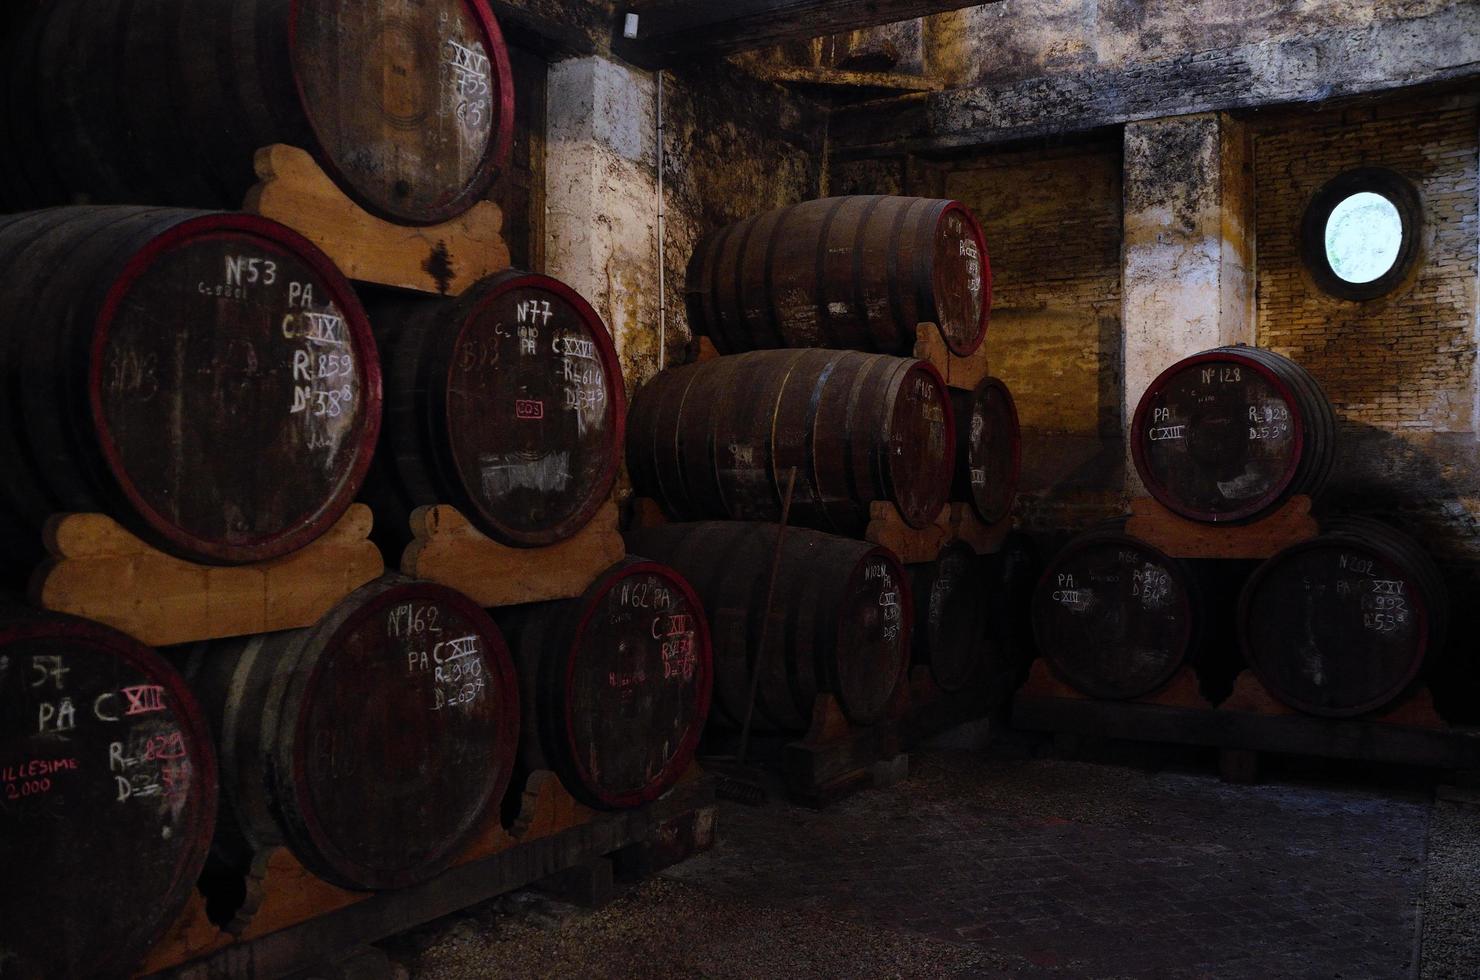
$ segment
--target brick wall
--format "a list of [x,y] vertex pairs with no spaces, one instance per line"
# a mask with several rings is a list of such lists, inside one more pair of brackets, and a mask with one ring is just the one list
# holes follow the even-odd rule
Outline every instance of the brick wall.
[[[1480,116],[1474,96],[1385,101],[1379,105],[1290,116],[1259,123],[1255,136],[1257,230],[1258,342],[1293,357],[1308,368],[1327,391],[1340,421],[1340,451],[1325,509],[1369,513],[1402,523],[1443,561],[1464,566],[1480,558],[1480,471],[1476,424],[1477,255],[1480,251],[1477,182],[1477,138]],[[1357,166],[1384,166],[1403,174],[1419,188],[1424,226],[1412,275],[1389,295],[1360,303],[1331,298],[1313,283],[1299,255],[1299,227],[1308,199],[1331,177]]]
[[1019,513],[1029,527],[1081,526],[1118,512],[1122,485],[1121,244],[1122,221],[1121,150],[1119,139],[1045,149],[995,151],[950,163],[943,172],[940,193],[963,201],[978,214],[986,231],[994,278],[993,319],[987,342],[992,370],[1013,388],[1024,430],[1024,497]]

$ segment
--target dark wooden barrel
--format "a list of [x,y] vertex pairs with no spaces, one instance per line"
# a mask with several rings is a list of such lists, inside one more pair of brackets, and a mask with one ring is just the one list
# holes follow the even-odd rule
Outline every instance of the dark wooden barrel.
[[936,323],[947,346],[958,355],[972,354],[985,338],[991,306],[991,273],[983,231],[971,211],[957,201],[885,196],[849,196],[810,201],[758,215],[714,232],[699,243],[688,267],[686,294],[691,327],[708,336],[722,353],[781,347],[825,347],[905,355],[914,351],[918,323]]
[[0,217],[0,455],[0,533],[18,548],[14,561],[31,560],[39,549],[38,529],[53,512],[94,511],[110,514],[151,544],[190,560],[224,565],[279,557],[307,544],[331,527],[353,500],[371,460],[380,421],[380,373],[376,350],[364,313],[349,284],[315,246],[279,224],[253,216],[127,207],[65,208]]
[[485,279],[458,298],[371,304],[371,322],[386,355],[386,412],[379,453],[364,492],[381,524],[404,530],[408,513],[418,505],[454,504],[484,533],[505,544],[523,547],[550,545],[580,531],[608,498],[620,465],[626,416],[626,391],[614,345],[597,312],[568,285],[543,275],[510,271]]
[[982,521],[990,525],[998,523],[1011,515],[1016,496],[1021,466],[1021,431],[1014,399],[1006,383],[988,376],[972,392],[950,389],[956,424],[956,468],[952,486],[952,499],[970,502]]
[[942,546],[935,562],[908,566],[914,605],[914,627],[912,631],[912,663],[927,667],[936,686],[947,693],[963,690],[980,676],[988,661],[990,586],[984,562],[969,545],[957,540]]
[[341,887],[364,890],[398,888],[425,881],[449,866],[496,809],[509,783],[517,749],[520,706],[513,667],[501,633],[483,609],[450,588],[388,575],[355,591],[313,627],[202,645],[190,652],[185,670],[217,732],[222,771],[222,814],[215,855],[228,867],[244,868],[253,852],[284,843],[308,870]]
[[654,498],[673,519],[779,520],[788,471],[798,470],[791,515],[793,523],[841,533],[857,533],[867,524],[872,500],[893,501],[908,524],[922,528],[936,519],[947,500],[954,463],[955,427],[946,385],[928,362],[882,355],[814,350],[758,351],[665,370],[636,393],[629,418],[628,469],[637,493]]
[[512,133],[513,90],[507,49],[485,0],[248,0],[208,4],[195,0],[54,0],[14,33],[7,48],[0,126],[0,193],[11,209],[86,201],[98,203],[154,202],[178,206],[236,208],[256,180],[251,163],[258,147],[284,142],[310,149],[341,189],[368,211],[402,224],[429,224],[455,217],[481,199],[507,157]]
[[627,558],[606,571],[579,598],[503,609],[496,614],[513,650],[521,685],[523,724],[521,759],[526,769],[553,769],[574,797],[600,809],[618,809],[641,805],[664,794],[690,768],[709,711],[713,686],[710,631],[702,604],[684,578],[672,568],[641,558]]
[[193,890],[208,854],[217,805],[217,771],[210,735],[194,698],[177,672],[152,651],[117,631],[83,620],[8,606],[0,607],[0,869],[0,975],[55,978],[126,976],[175,919]]
[[1132,456],[1145,488],[1164,506],[1186,518],[1204,522],[1247,522],[1273,511],[1295,494],[1315,495],[1327,480],[1335,455],[1335,421],[1329,401],[1315,380],[1298,364],[1271,351],[1240,345],[1206,351],[1173,364],[1154,381],[1139,400],[1132,427]]
[[1032,600],[1034,634],[1039,651],[1058,678],[1088,696],[1104,699],[1130,699],[1150,693],[1169,680],[1192,657],[1200,627],[1199,589],[1187,566],[1123,532],[1123,522],[1116,522],[1073,538],[1046,566]]
[[[816,697],[823,692],[835,695],[845,716],[859,726],[881,721],[908,663],[913,604],[906,569],[888,549],[800,528],[788,528],[785,537],[766,649],[755,705],[755,724],[760,730],[801,731],[809,726]],[[675,568],[692,586],[708,612],[715,645],[715,720],[726,727],[739,728],[745,714],[751,675],[765,618],[765,590],[778,528],[773,524],[726,522],[667,525],[628,532],[628,548]]]
[[1368,713],[1391,704],[1412,687],[1435,652],[1443,649],[1449,616],[1447,590],[1437,566],[1415,541],[1383,523],[1351,516],[1324,522],[1320,537],[1289,547],[1257,568],[1242,590],[1238,614],[1239,641],[1246,659],[1270,693],[1292,707],[1311,714],[1342,718]]

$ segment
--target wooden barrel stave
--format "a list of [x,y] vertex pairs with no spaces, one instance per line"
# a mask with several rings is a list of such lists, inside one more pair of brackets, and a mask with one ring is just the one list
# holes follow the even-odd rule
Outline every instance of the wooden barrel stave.
[[0,607],[0,861],[8,880],[0,904],[0,939],[7,975],[59,977],[126,976],[185,906],[205,862],[216,812],[216,766],[209,733],[196,701],[176,671],[154,653],[123,634],[94,623],[8,605]]
[[1058,678],[1090,697],[1124,701],[1151,693],[1165,683],[1194,655],[1202,625],[1201,601],[1193,575],[1183,563],[1124,533],[1123,521],[1077,536],[1047,564],[1033,596],[1033,627],[1038,649]]
[[1295,362],[1267,350],[1239,345],[1206,351],[1175,363],[1156,378],[1139,400],[1132,426],[1132,455],[1144,486],[1160,503],[1191,521],[1246,523],[1267,515],[1295,494],[1315,495],[1323,487],[1335,457],[1335,423],[1330,403],[1314,379]]
[[[0,386],[0,443],[15,461],[1,484],[0,521],[8,538],[28,543],[8,560],[18,567],[40,556],[39,527],[50,513],[99,510],[115,517],[151,544],[191,560],[228,565],[286,555],[329,529],[348,506],[368,464],[380,413],[379,363],[367,324],[349,285],[312,244],[266,219],[161,208],[56,208],[0,222],[0,255],[9,258],[0,274]],[[333,348],[336,372],[314,371],[314,354]],[[310,339],[313,323],[321,323],[328,339]]]
[[0,198],[16,209],[84,200],[125,203],[147,200],[178,206],[235,207],[256,180],[251,160],[258,147],[280,142],[305,147],[352,199],[380,218],[404,224],[432,224],[454,218],[480,200],[508,156],[512,132],[512,74],[497,23],[483,0],[392,1],[378,6],[371,17],[353,0],[263,0],[227,5],[190,0],[59,0],[32,15],[9,46],[11,93],[7,118],[12,133],[25,138],[4,155],[36,157],[35,165],[14,159],[4,167]]
[[894,501],[907,523],[920,528],[936,519],[947,498],[954,448],[954,424],[944,382],[926,362],[846,351],[788,350],[752,352],[664,371],[636,394],[632,416],[633,436],[628,445],[629,470],[637,492],[655,499],[673,518],[777,519],[789,470],[798,469],[792,516],[794,523],[847,533],[860,532],[870,519],[869,504],[877,499]]
[[988,376],[972,392],[951,389],[956,425],[956,468],[952,485],[952,500],[969,502],[983,523],[994,525],[1011,516],[1021,472],[1021,431],[1015,403],[1006,383]]
[[913,198],[862,195],[818,200],[766,212],[720,229],[699,243],[689,264],[686,293],[691,323],[726,353],[777,347],[826,347],[905,355],[913,351],[917,323],[936,322],[950,350],[965,357],[981,344],[989,318],[991,283],[984,238],[973,216],[958,202]]
[[[846,718],[858,725],[871,725],[884,718],[908,661],[913,606],[905,569],[887,549],[802,528],[787,529],[774,594],[775,608],[760,676],[754,723],[759,731],[801,731],[809,725],[816,696],[825,692],[835,695]],[[658,557],[689,580],[714,622],[720,647],[743,648],[744,655],[716,665],[716,721],[736,726],[745,714],[762,624],[765,591],[777,529],[774,524],[701,521],[639,530],[628,533],[629,549]]]
[[672,569],[642,558],[628,558],[604,572],[579,598],[506,609],[498,614],[518,664],[524,723],[519,756],[525,769],[552,768],[575,798],[606,810],[637,806],[663,795],[691,766],[712,698],[713,678],[709,627],[703,608],[687,582]]
[[1352,717],[1383,709],[1411,691],[1445,643],[1449,618],[1447,585],[1431,557],[1413,540],[1390,526],[1367,518],[1345,517],[1324,522],[1319,538],[1289,547],[1260,566],[1248,580],[1238,603],[1238,635],[1246,661],[1273,696],[1302,712],[1329,717]]
[[498,627],[473,602],[447,588],[389,575],[360,588],[311,628],[201,645],[190,653],[185,671],[201,696],[220,740],[224,803],[216,854],[223,865],[243,871],[253,852],[285,844],[310,871],[341,887],[361,890],[404,887],[431,879],[454,860],[498,806],[511,778],[519,728],[518,696],[512,663]]

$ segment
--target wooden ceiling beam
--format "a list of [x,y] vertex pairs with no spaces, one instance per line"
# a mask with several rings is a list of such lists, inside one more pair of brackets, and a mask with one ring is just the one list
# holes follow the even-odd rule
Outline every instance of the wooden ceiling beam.
[[[616,54],[638,66],[653,69],[669,67],[702,58],[720,56],[980,5],[983,0],[618,0],[612,47]],[[628,14],[637,16],[636,37],[626,37]]]

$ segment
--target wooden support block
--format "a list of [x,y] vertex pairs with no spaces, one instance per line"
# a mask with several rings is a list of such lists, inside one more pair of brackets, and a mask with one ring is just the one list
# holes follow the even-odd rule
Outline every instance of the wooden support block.
[[974,390],[990,373],[985,341],[970,357],[961,357],[951,353],[941,335],[938,327],[932,323],[920,323],[917,328],[914,356],[918,359],[928,361],[939,371],[949,387],[966,390]]
[[513,838],[520,843],[555,834],[588,822],[596,816],[596,811],[576,801],[563,786],[555,773],[547,770],[537,770],[528,777],[521,801],[520,810],[512,829]]
[[[711,805],[698,808],[659,824],[647,839],[631,844],[614,852],[612,858],[617,880],[623,883],[633,883],[643,880],[695,855],[709,850],[714,846],[718,816],[718,806]],[[689,771],[697,775],[697,766]]]
[[700,335],[697,341],[698,352],[694,363],[701,363],[707,361],[712,360],[721,356],[717,349],[710,338],[706,336]]
[[815,699],[811,728],[801,740],[786,744],[782,750],[781,764],[788,791],[794,800],[808,806],[821,807],[874,784],[875,768],[881,762],[894,762],[894,769],[886,768],[880,771],[887,774],[908,763],[899,761],[899,723],[891,719],[863,728],[853,726],[845,719],[834,695],[822,694]]
[[1235,679],[1233,691],[1219,706],[1219,710],[1266,715],[1296,715],[1300,714],[1297,710],[1285,704],[1272,696],[1251,670],[1243,670]]
[[606,857],[598,857],[561,870],[540,880],[535,887],[561,901],[586,909],[599,909],[610,903],[616,896],[615,877],[613,861]]
[[1257,784],[1259,777],[1259,753],[1253,750],[1230,748],[1219,749],[1219,767],[1222,780],[1231,784],[1246,785]]
[[873,501],[870,505],[870,521],[865,530],[865,538],[868,542],[888,548],[905,564],[917,564],[935,561],[940,549],[952,536],[949,529],[950,507],[945,507],[935,522],[923,528],[913,528],[906,523],[893,503],[889,501]]
[[253,162],[260,182],[248,192],[242,210],[278,221],[312,241],[351,279],[444,295],[458,295],[475,282],[510,266],[510,253],[502,237],[503,216],[498,206],[485,200],[451,221],[431,226],[404,226],[387,222],[364,211],[335,185],[307,151],[288,145],[276,144],[258,150]]
[[456,588],[485,608],[580,596],[602,571],[625,556],[625,546],[618,529],[618,510],[615,502],[607,501],[587,526],[569,539],[550,546],[531,549],[509,547],[493,541],[476,529],[456,508],[446,504],[419,508],[410,517],[413,540],[402,555],[401,570],[406,575]]
[[651,498],[643,497],[633,497],[630,506],[630,528],[635,529],[643,529],[659,527],[670,523],[659,504]]
[[1311,514],[1311,497],[1297,494],[1272,514],[1254,523],[1245,525],[1217,525],[1194,522],[1173,513],[1151,497],[1136,498],[1131,505],[1132,515],[1127,524],[1127,533],[1175,558],[1260,559],[1271,557],[1291,545],[1312,539],[1319,534],[1319,526]]
[[[1196,672],[1189,666],[1183,664],[1167,682],[1154,691],[1123,703],[1139,703],[1200,710],[1212,710],[1213,706],[1202,697]],[[1029,677],[1020,691],[1023,697],[1066,699],[1084,701],[1095,700],[1059,679],[1042,657],[1031,663]]]
[[299,551],[280,559],[243,566],[204,566],[170,556],[143,542],[111,518],[100,514],[61,514],[49,523],[43,539],[51,556],[38,570],[31,584],[31,600],[43,608],[85,617],[116,627],[149,645],[161,646],[310,626],[351,592],[385,572],[381,553],[368,539],[373,519],[367,506],[355,503],[329,532]]
[[947,518],[950,538],[962,540],[978,555],[988,555],[1000,552],[1003,542],[1012,529],[1013,524],[1011,516],[991,525],[985,524],[970,503],[956,502],[948,505],[949,511]]

